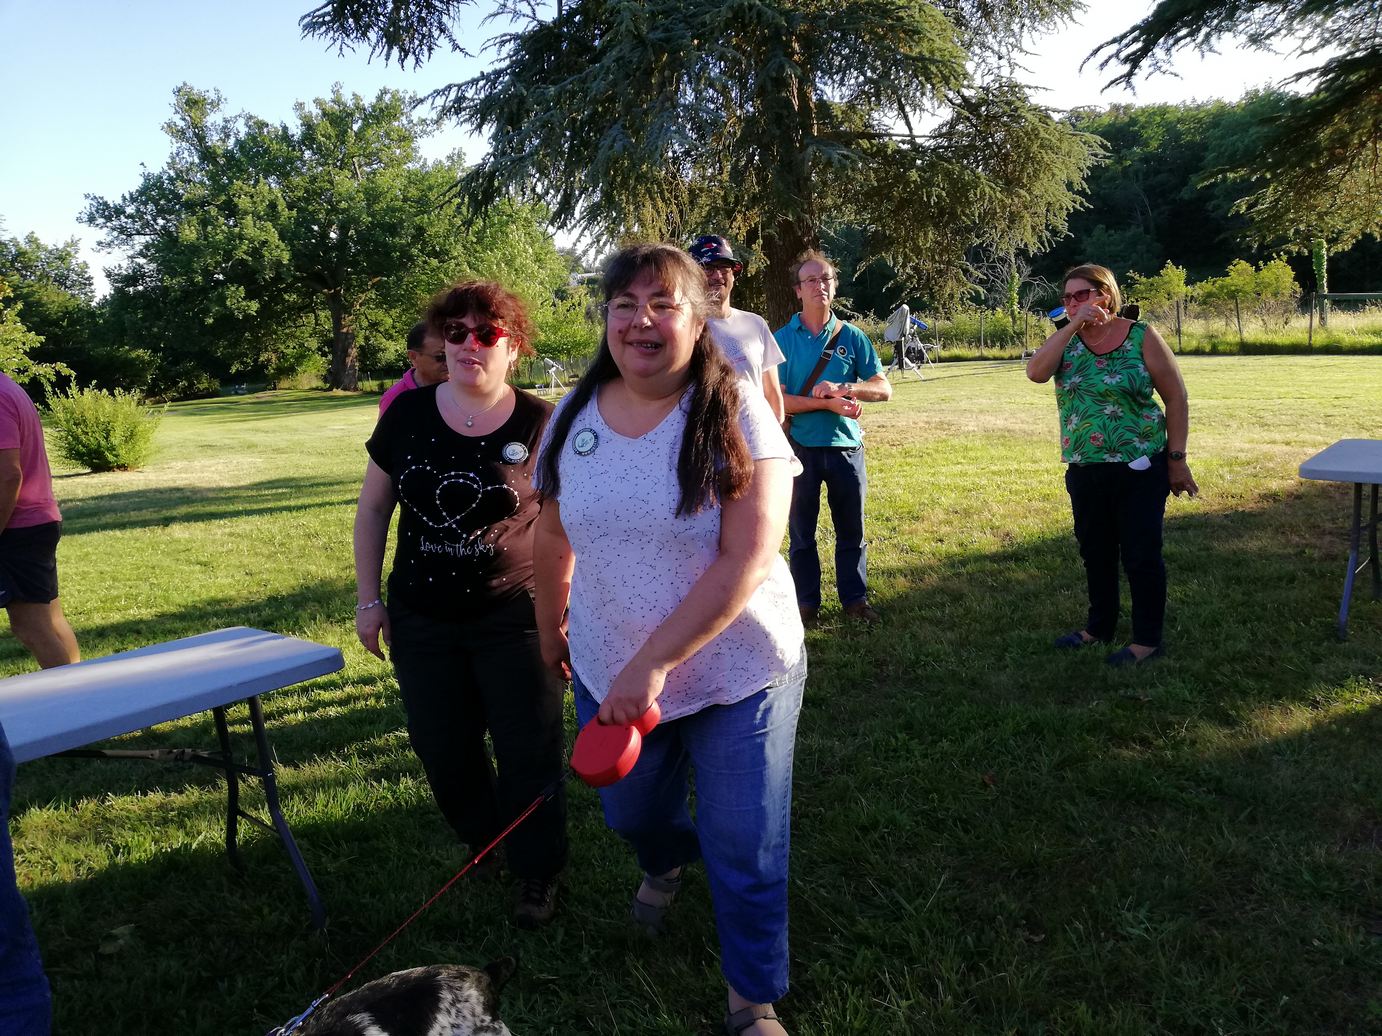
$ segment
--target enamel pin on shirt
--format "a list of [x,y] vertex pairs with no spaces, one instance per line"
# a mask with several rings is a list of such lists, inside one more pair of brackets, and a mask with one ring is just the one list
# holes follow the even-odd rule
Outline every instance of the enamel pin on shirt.
[[586,427],[577,432],[572,441],[572,448],[578,456],[587,456],[595,451],[598,445],[598,435],[593,429]]
[[521,463],[528,458],[529,452],[525,444],[515,441],[504,444],[501,450],[501,457],[506,463],[515,464]]

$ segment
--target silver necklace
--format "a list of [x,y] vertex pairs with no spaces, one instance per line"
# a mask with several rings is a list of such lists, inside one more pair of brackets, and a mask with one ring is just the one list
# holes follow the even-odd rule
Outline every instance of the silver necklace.
[[[490,410],[506,397],[507,393],[507,385],[505,389],[497,396],[495,400],[481,410],[471,414],[465,418],[464,425],[468,428],[472,428],[477,417],[481,416]],[[459,400],[454,400],[457,408],[459,410],[461,405]]]

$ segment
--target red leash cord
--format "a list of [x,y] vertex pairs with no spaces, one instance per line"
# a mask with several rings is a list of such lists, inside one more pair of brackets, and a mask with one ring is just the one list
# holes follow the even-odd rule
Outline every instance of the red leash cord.
[[363,967],[440,898],[459,880],[496,847],[520,824],[555,794],[560,787],[571,776],[568,769],[563,775],[547,786],[538,797],[487,845],[455,874],[434,894],[341,978],[311,1003],[303,1013],[291,1019],[284,1025],[271,1030],[266,1036],[288,1036],[299,1028],[318,1007],[338,991]]

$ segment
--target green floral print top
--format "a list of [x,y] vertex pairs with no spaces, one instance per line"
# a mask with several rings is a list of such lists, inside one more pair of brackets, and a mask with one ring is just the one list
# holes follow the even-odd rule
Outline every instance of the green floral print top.
[[1161,452],[1167,445],[1165,415],[1153,398],[1153,384],[1143,358],[1143,342],[1147,326],[1136,321],[1122,344],[1105,355],[1096,355],[1087,348],[1077,333],[1070,339],[1055,377],[1061,427],[1062,461],[1069,463],[1125,463]]

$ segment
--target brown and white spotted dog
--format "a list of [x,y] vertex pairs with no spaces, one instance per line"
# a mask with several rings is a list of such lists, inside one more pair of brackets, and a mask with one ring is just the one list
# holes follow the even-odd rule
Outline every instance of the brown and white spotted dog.
[[517,968],[512,958],[504,957],[481,970],[459,965],[434,965],[391,973],[323,1006],[296,1032],[302,1036],[513,1036],[498,1016],[499,991]]

